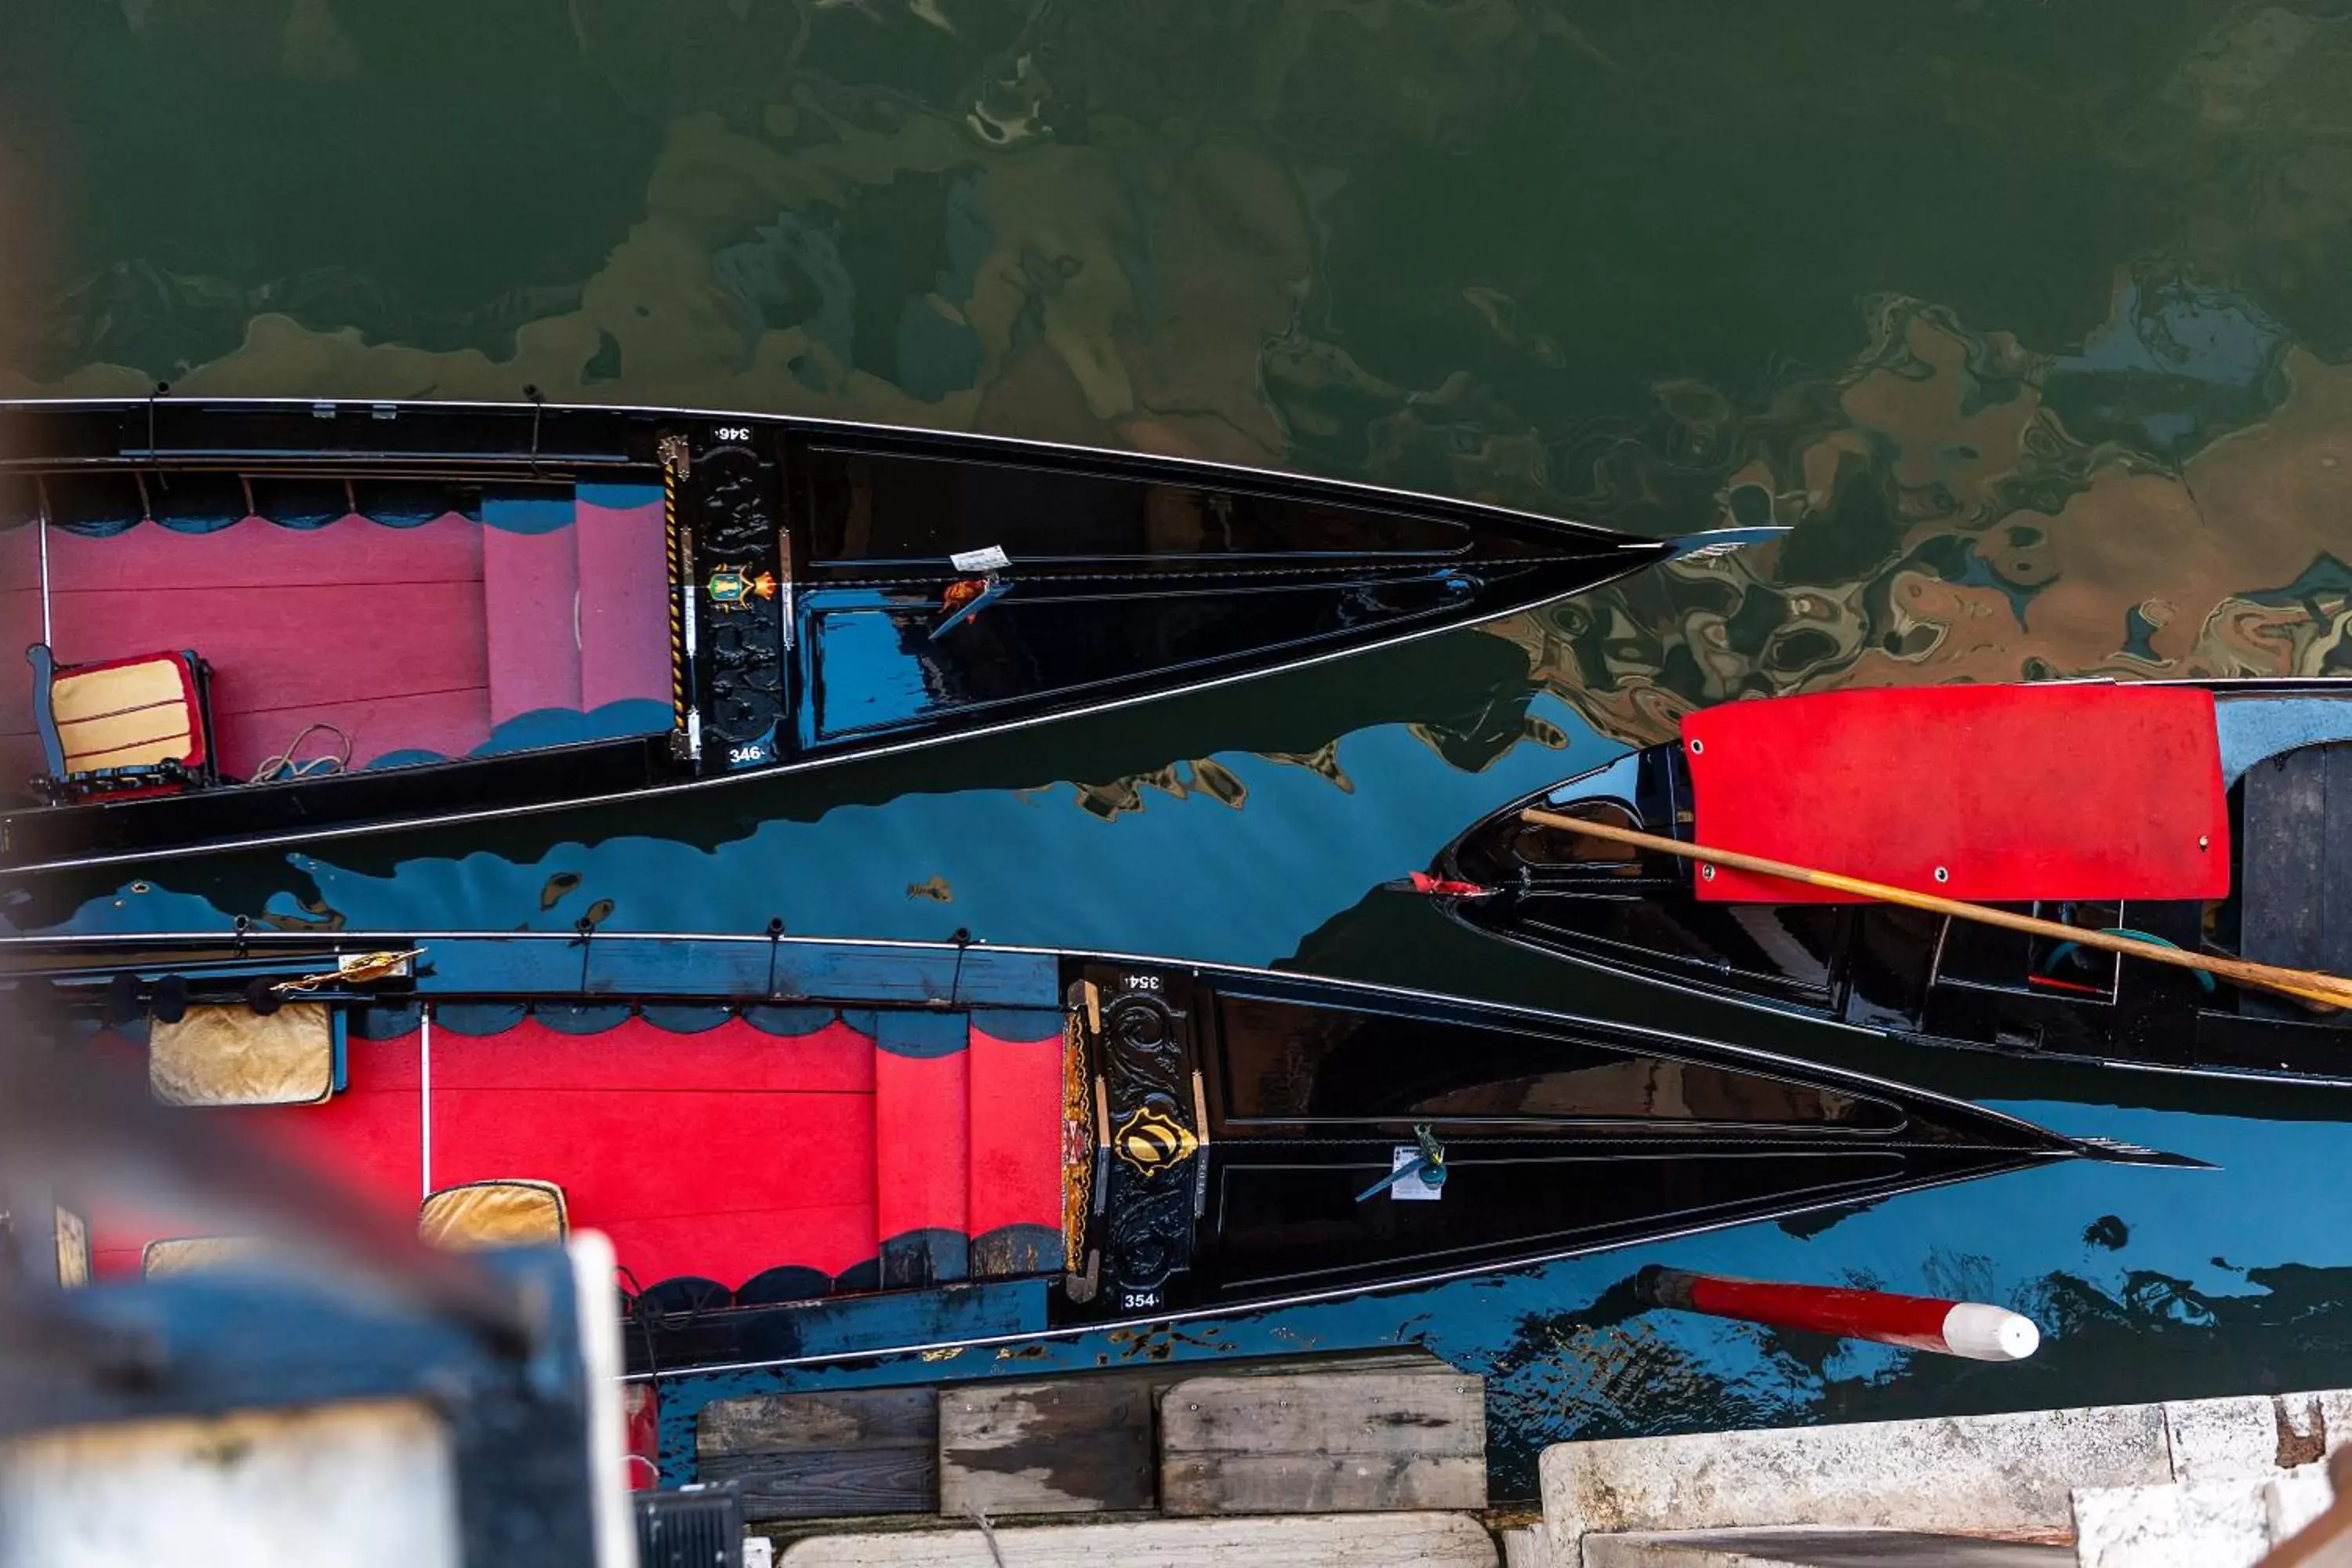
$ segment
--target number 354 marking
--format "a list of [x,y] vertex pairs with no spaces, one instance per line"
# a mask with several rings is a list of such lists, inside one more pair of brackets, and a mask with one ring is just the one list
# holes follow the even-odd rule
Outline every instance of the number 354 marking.
[[750,427],[735,426],[721,426],[715,429],[714,434],[717,439],[722,442],[735,442],[749,441],[751,435]]

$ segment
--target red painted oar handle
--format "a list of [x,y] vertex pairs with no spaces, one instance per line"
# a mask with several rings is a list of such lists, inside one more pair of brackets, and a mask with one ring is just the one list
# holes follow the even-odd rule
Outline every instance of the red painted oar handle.
[[2039,1346],[2040,1331],[2032,1320],[1997,1306],[1859,1289],[1739,1279],[1651,1266],[1636,1275],[1635,1292],[1644,1305],[1686,1310],[1782,1328],[1799,1329],[1979,1360],[2005,1362],[2026,1359]]
[[1464,880],[1444,879],[1416,870],[1402,878],[1395,879],[1381,885],[1387,889],[1412,892],[1432,896],[1473,899],[1490,897],[1497,889]]

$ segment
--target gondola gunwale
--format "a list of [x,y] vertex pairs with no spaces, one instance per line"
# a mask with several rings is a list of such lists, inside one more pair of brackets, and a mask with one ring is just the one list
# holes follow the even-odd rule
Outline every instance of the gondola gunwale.
[[[951,446],[971,446],[1049,454],[1109,466],[1144,468],[1174,466],[1211,474],[1247,475],[1281,489],[1336,489],[1444,510],[1462,510],[1583,535],[1592,543],[1650,552],[1662,541],[1633,538],[1596,524],[1486,502],[1466,500],[1341,478],[1328,478],[1184,455],[1150,453],[979,431],[953,431],[793,414],[667,405],[543,403],[473,399],[385,399],[220,396],[173,393],[163,397],[0,398],[0,421],[18,413],[37,416],[50,411],[144,413],[152,407],[226,414],[249,409],[324,411],[327,417],[350,410],[394,409],[394,415],[373,416],[393,423],[406,410],[426,417],[446,413],[492,414],[528,422],[539,415],[579,415],[614,418],[713,420],[786,430],[810,429]],[[0,470],[79,467],[151,468],[199,454],[225,468],[247,460],[247,449],[149,447],[79,463],[0,455]],[[592,462],[608,468],[651,468],[652,457],[541,453],[506,459],[529,468],[561,462]],[[317,448],[302,448],[274,455],[306,468]],[[1717,533],[1749,535],[1755,529],[1724,529]],[[1687,549],[1706,548],[1703,533]],[[369,455],[414,460],[399,453]],[[482,454],[452,455],[480,461]]]
[[[491,931],[345,931],[328,938],[314,933],[277,931],[197,931],[0,936],[0,981],[77,977],[89,981],[126,966],[84,963],[64,970],[49,965],[12,966],[16,955],[51,949],[94,952],[164,946],[283,948],[330,962],[341,955],[423,946],[429,963],[432,945],[457,942],[569,948],[625,942],[677,942],[740,947],[746,951],[852,949],[949,955],[976,952],[1070,963],[1182,970],[1213,981],[1223,977],[1349,993],[1582,1031],[1677,1058],[1685,1052],[1737,1058],[1779,1079],[1826,1075],[1898,1098],[1934,1103],[1961,1115],[2001,1122],[2032,1141],[2082,1142],[1994,1108],[1850,1068],[1824,1066],[1801,1057],[1696,1034],[1579,1014],[1428,992],[1414,987],[1160,955],[1015,943],[951,943],[893,938],[850,938],[696,932],[610,932],[583,938],[578,932]],[[810,994],[760,997],[760,1001],[814,1005],[875,1005],[875,998]],[[726,992],[656,991],[641,985],[628,994],[684,1003],[729,1000]],[[511,998],[520,991],[467,990],[444,993],[416,1000]],[[547,999],[611,1000],[620,994],[591,990],[536,993]],[[160,974],[174,967],[162,958],[128,966]],[[933,999],[946,1005],[986,1005],[951,996]],[[352,992],[352,999],[366,1000],[374,993]]]
[[[1279,496],[1331,496],[1535,537],[1560,550],[1528,565],[1548,581],[1555,568],[1582,563],[1593,573],[1572,587],[1507,591],[1480,609],[1480,621],[1517,613],[1612,584],[1634,572],[1694,551],[1753,540],[1759,530],[1728,530],[1676,540],[1637,539],[1589,522],[1355,481],[1189,458],[1121,451],[1009,437],[867,425],[853,421],[658,405],[201,397],[0,400],[0,422],[79,414],[150,420],[150,444],[97,458],[0,457],[0,471],[42,472],[68,468],[138,471],[163,466],[249,466],[257,453],[251,447],[172,448],[154,440],[156,418],[262,413],[335,419],[364,413],[370,425],[490,416],[532,431],[532,449],[438,454],[312,447],[269,452],[285,468],[319,473],[377,462],[428,473],[434,463],[562,479],[566,469],[647,469],[656,464],[652,452],[551,452],[540,450],[536,436],[543,419],[588,416],[649,441],[654,426],[665,420],[728,421],[758,430],[771,445],[824,435],[888,448],[1045,459],[1041,467],[1134,478],[1173,470]],[[877,731],[821,743],[755,767],[689,776],[663,775],[658,736],[589,741],[394,770],[350,793],[456,793],[453,770],[472,766],[486,773],[559,752],[631,775],[633,782],[593,791],[451,810],[388,810],[371,819],[322,823],[299,821],[198,840],[45,852],[0,867],[9,876],[92,870],[585,810],[886,757],[1101,714],[1385,649],[1464,628],[1457,606],[1404,613],[1382,634],[1314,653],[1312,639],[1248,653],[1251,667],[1160,683],[1212,659],[1096,681],[1109,692],[1073,703],[891,741]],[[173,807],[208,796],[221,813],[301,817],[295,802],[320,799],[315,777],[167,797]],[[1363,581],[1419,581],[1462,555],[1424,550],[1362,562]],[[27,835],[99,804],[0,813],[0,845],[16,826]],[[113,810],[165,804],[122,801]]]
[[2046,1167],[2075,1155],[2055,1152],[1937,1177],[1890,1182],[1879,1192],[1865,1187],[1782,1210],[1699,1222],[1634,1238],[1588,1244],[1504,1262],[1471,1264],[1370,1284],[1334,1285],[1304,1291],[1038,1331],[925,1343],[749,1361],[719,1362],[625,1373],[623,1381],[658,1383],[667,1379],[789,1370],[855,1363],[870,1365],[885,1359],[1076,1340],[1118,1329],[1160,1329],[1390,1295],[1475,1279],[1500,1277],[1627,1247],[1666,1244],[1747,1225],[1765,1224]]

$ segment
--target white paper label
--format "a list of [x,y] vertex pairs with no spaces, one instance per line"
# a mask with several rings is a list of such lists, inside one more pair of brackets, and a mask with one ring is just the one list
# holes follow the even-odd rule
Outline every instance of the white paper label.
[[[1418,1172],[1394,1182],[1388,1190],[1391,1196],[1401,1201],[1435,1201],[1442,1197],[1443,1188],[1427,1185]],[[1392,1149],[1391,1172],[1403,1169],[1420,1158],[1420,1150],[1414,1146],[1402,1146]]]
[[982,549],[952,553],[950,559],[955,569],[964,572],[987,572],[1003,570],[1010,566],[1010,559],[1001,546],[991,545]]

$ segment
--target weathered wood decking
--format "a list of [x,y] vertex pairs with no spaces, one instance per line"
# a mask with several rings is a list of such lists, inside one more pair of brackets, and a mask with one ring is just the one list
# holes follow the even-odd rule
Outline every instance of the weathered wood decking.
[[1033,1513],[1147,1510],[1154,1506],[1152,1383],[1146,1375],[1120,1375],[942,1392],[938,1400],[939,1513],[952,1518]]
[[932,1511],[939,1499],[939,1420],[937,1397],[929,1388],[839,1391],[715,1403],[703,1408],[698,1432],[698,1467],[702,1481],[736,1483],[743,1495],[746,1517],[751,1520]]
[[769,1395],[712,1403],[700,1414],[696,1442],[700,1479],[738,1485],[750,1520],[770,1521],[930,1512],[955,1519],[1057,1513],[1160,1511],[1181,1515],[1478,1508],[1485,1504],[1483,1384],[1419,1350],[1111,1369],[1024,1383],[989,1383]]
[[1434,1369],[1191,1379],[1170,1388],[1160,1402],[1160,1502],[1164,1513],[1179,1515],[1482,1509],[1486,1505],[1483,1380],[1440,1366]]

